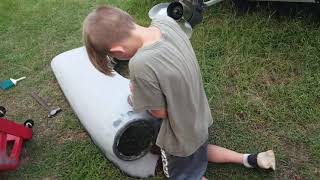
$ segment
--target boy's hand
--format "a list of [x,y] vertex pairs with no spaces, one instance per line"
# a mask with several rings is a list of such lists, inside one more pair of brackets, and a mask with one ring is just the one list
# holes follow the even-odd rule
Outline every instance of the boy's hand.
[[132,94],[133,92],[134,89],[132,84],[130,80],[129,87]]
[[148,110],[151,115],[157,118],[159,118],[164,119],[162,118],[167,118],[167,112],[164,108],[163,110]]
[[133,107],[132,95],[130,95],[132,94],[128,95],[127,101],[129,105]]
[[127,101],[129,105],[133,107],[132,95],[133,91],[133,86],[130,80],[129,85],[129,86],[131,94],[128,96]]

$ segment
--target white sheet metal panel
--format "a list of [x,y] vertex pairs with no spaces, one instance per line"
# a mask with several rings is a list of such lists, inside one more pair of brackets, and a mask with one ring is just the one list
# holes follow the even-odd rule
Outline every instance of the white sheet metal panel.
[[113,151],[113,145],[117,134],[119,130],[134,121],[134,119],[147,117],[147,113],[132,113],[132,108],[127,102],[127,98],[130,92],[129,87],[129,80],[116,73],[113,77],[107,76],[96,70],[89,60],[87,53],[84,47],[80,47],[63,53],[55,57],[51,62],[51,66],[58,82],[64,94],[81,123],[85,128],[96,145],[101,149],[105,156],[123,171],[131,176],[140,177],[148,177],[154,175],[157,162],[159,156],[149,152],[144,156],[139,159],[131,161],[125,161],[118,158]]

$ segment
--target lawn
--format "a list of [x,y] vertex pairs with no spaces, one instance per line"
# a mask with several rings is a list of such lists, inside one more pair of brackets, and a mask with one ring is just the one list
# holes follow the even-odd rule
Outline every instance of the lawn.
[[[275,172],[261,170],[247,169],[237,165],[221,165],[209,164],[206,176],[210,179],[319,179],[320,175],[320,57],[319,8],[300,5],[256,3],[251,4],[248,10],[240,8],[232,2],[228,1],[210,8],[206,11],[203,23],[196,27],[191,40],[200,64],[206,91],[214,118],[214,123],[210,130],[210,142],[242,152],[255,152],[272,149],[276,152],[277,168]],[[23,75],[28,77],[11,90],[0,92],[0,104],[8,108],[7,118],[20,122],[31,117],[35,122],[33,139],[24,146],[19,170],[12,172],[4,172],[0,174],[0,179],[131,179],[123,174],[111,163],[105,159],[87,135],[64,97],[50,68],[50,61],[58,54],[82,45],[81,32],[81,24],[86,15],[99,4],[111,4],[128,11],[141,25],[148,25],[150,21],[147,16],[148,10],[160,1],[144,0],[112,0],[106,1],[72,0],[59,1],[55,0],[0,0],[0,79],[17,78]],[[32,99],[28,93],[35,91],[48,98],[63,109],[63,113],[52,119],[46,119],[47,112]],[[163,179],[163,174],[158,170],[156,177],[150,179]]]

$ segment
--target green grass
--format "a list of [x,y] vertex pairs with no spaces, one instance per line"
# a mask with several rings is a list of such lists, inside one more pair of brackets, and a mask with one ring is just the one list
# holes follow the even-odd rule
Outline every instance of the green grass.
[[[263,3],[253,10],[242,12],[233,6],[229,1],[208,9],[202,24],[197,26],[191,39],[202,70],[205,87],[214,118],[214,124],[210,130],[210,142],[242,152],[255,152],[272,149],[276,152],[278,170],[274,172],[248,169],[235,165],[209,165],[206,176],[211,179],[318,179],[320,175],[320,121],[320,38],[318,21],[311,17],[309,11],[299,7],[296,14],[274,13],[274,8]],[[21,122],[28,118],[34,119],[35,123],[33,140],[26,144],[22,156],[22,162],[19,170],[0,174],[0,179],[131,179],[124,175],[111,163],[104,158],[88,137],[70,108],[57,83],[50,68],[50,60],[60,53],[81,46],[81,24],[86,15],[97,5],[108,2],[128,11],[141,25],[148,25],[147,11],[159,1],[143,0],[123,0],[101,1],[77,0],[56,1],[52,0],[0,0],[0,79],[15,78],[22,76],[28,76],[15,89],[0,92],[0,104],[8,108],[8,118]],[[54,119],[46,120],[46,112],[28,95],[35,90],[63,108],[63,113]],[[154,179],[162,179],[163,175],[160,171]]]

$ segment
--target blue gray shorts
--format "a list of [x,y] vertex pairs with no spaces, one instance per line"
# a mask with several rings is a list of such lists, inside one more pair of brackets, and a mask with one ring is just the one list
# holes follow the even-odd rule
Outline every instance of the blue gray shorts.
[[185,157],[179,157],[168,154],[165,150],[161,149],[161,154],[163,166],[163,171],[166,177],[170,180],[201,180],[204,175],[205,174],[208,162],[208,158],[207,151],[208,141],[205,142],[205,143],[198,148],[196,152],[195,151],[192,155]]

